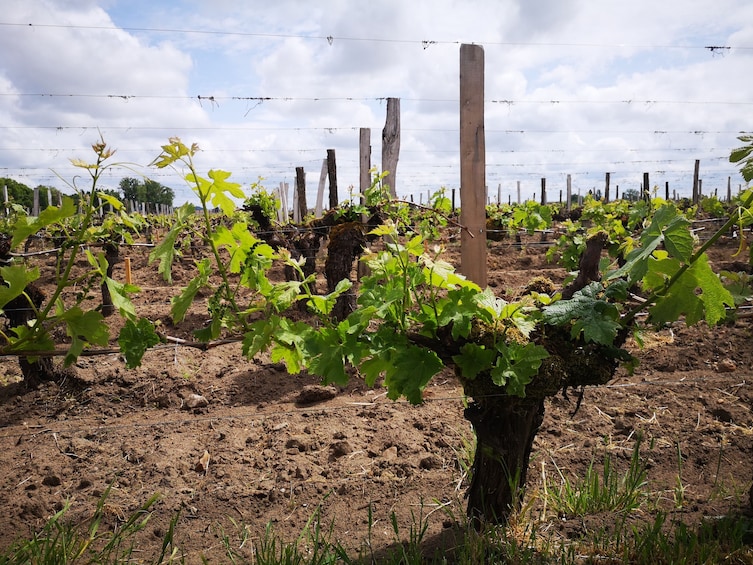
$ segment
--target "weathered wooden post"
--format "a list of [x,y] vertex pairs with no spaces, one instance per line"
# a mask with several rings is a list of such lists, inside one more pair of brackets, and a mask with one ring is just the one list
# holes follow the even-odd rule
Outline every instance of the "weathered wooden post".
[[360,194],[362,195],[361,202],[364,203],[364,196],[371,185],[371,156],[370,133],[370,128],[360,128],[359,133],[359,176]]
[[301,222],[304,219],[308,213],[308,209],[306,195],[306,184],[304,167],[296,167],[296,183],[297,205],[298,215]]
[[650,191],[651,191],[649,183],[649,173],[644,171],[643,176],[643,192],[642,196],[645,201],[648,202],[650,201]]
[[571,174],[567,174],[566,181],[566,209],[568,213],[571,211],[572,205],[572,181]]
[[336,162],[335,149],[327,149],[327,166],[329,182],[329,208],[333,209],[337,208],[339,201],[337,187],[337,177]]
[[540,201],[542,205],[547,205],[547,201],[546,182],[546,178],[541,177],[541,199]]
[[40,209],[40,205],[39,196],[40,190],[39,185],[33,189],[33,200],[32,213],[31,215],[35,217],[39,216]]
[[699,176],[700,160],[695,160],[693,180],[692,193],[692,200],[693,204],[698,204],[700,198],[699,191]]
[[318,219],[322,216],[323,210],[323,198],[328,171],[327,159],[323,159],[322,164],[319,181],[317,195],[315,211],[315,215]]
[[387,112],[385,126],[382,133],[382,172],[386,171],[389,173],[385,180],[393,197],[397,196],[396,168],[398,163],[400,147],[400,98],[387,98]]
[[605,177],[605,185],[604,198],[604,202],[607,203],[610,201],[610,179],[611,175],[610,172],[606,172]]
[[461,203],[460,222],[466,228],[461,233],[461,273],[484,289],[487,285],[486,228],[485,199],[485,137],[484,114],[484,51],[480,45],[462,44],[460,50],[460,161],[461,183],[460,191]]

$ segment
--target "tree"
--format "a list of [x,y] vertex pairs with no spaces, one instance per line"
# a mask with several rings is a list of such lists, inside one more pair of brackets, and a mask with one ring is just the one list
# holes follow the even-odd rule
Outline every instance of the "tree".
[[174,191],[170,188],[150,179],[143,181],[136,179],[127,177],[120,181],[119,188],[123,195],[123,200],[129,200],[148,204],[147,211],[156,212],[156,205],[161,205],[172,206],[174,197]]
[[31,210],[33,203],[33,190],[24,184],[9,178],[0,178],[0,186],[5,186],[7,190],[9,201],[15,204],[22,206],[28,210]]

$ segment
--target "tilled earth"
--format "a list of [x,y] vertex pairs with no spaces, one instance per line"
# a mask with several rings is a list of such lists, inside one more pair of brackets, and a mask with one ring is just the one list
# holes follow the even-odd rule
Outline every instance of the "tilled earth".
[[[146,353],[142,367],[128,371],[117,354],[79,358],[74,375],[60,384],[48,383],[33,391],[23,387],[16,358],[0,359],[0,549],[39,529],[51,515],[69,503],[68,520],[84,522],[108,489],[105,507],[110,526],[118,524],[158,492],[151,520],[138,539],[136,556],[145,560],[158,554],[171,520],[179,513],[174,538],[188,563],[223,562],[227,545],[248,557],[269,523],[284,539],[295,540],[313,516],[347,548],[384,553],[396,542],[391,519],[393,512],[403,538],[423,516],[429,524],[425,538],[428,548],[448,543],[464,513],[465,473],[472,433],[463,415],[464,400],[461,387],[449,371],[431,382],[421,406],[387,400],[383,389],[368,389],[355,374],[347,388],[323,387],[310,375],[291,375],[268,359],[246,360],[239,345],[230,343],[205,351],[179,346],[162,346]],[[557,484],[561,473],[571,479],[582,475],[590,463],[600,464],[606,452],[623,471],[640,436],[642,456],[648,461],[648,491],[654,504],[689,524],[749,510],[748,490],[753,476],[753,445],[751,319],[743,317],[719,328],[674,326],[648,336],[643,349],[632,346],[641,363],[632,376],[621,370],[609,385],[586,390],[577,411],[578,391],[551,399],[532,455],[526,498],[542,532],[563,539],[615,524],[613,515],[566,520],[543,510],[541,503],[542,480]],[[176,267],[174,286],[167,285],[147,262],[147,249],[129,249],[135,283],[143,288],[134,300],[139,313],[163,322],[164,333],[190,340],[190,330],[205,323],[206,310],[200,299],[179,329],[169,323],[170,298],[191,278],[190,260]],[[523,287],[532,276],[544,274],[559,283],[566,273],[544,260],[545,247],[518,248],[501,241],[489,246],[489,284],[498,292]],[[722,246],[711,254],[716,268],[729,268],[733,249]],[[118,264],[114,276],[123,279],[123,265]],[[51,264],[39,259],[44,274]]]

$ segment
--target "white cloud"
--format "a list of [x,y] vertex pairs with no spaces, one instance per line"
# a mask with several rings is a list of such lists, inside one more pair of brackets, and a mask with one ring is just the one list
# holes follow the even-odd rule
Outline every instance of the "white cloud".
[[[685,191],[695,158],[703,159],[702,170],[718,185],[736,170],[725,160],[739,130],[749,130],[753,82],[749,72],[753,43],[753,6],[743,0],[650,2],[519,0],[324,1],[280,0],[272,2],[117,0],[54,2],[50,0],[12,0],[0,18],[0,52],[13,55],[0,57],[0,114],[4,128],[0,149],[0,174],[31,184],[59,184],[48,168],[72,176],[68,157],[90,157],[89,145],[102,134],[124,160],[148,164],[168,137],[176,134],[205,148],[199,167],[228,169],[244,184],[264,175],[270,185],[293,179],[295,166],[305,166],[313,192],[327,148],[337,148],[341,198],[348,184],[357,182],[358,127],[372,128],[372,163],[379,165],[386,96],[401,97],[402,151],[398,172],[399,192],[418,194],[442,185],[458,187],[458,42],[479,42],[485,47],[488,183],[492,188],[501,182],[507,195],[521,179],[528,195],[546,175],[553,186],[562,186],[568,172],[586,188],[602,183],[605,171],[613,171],[613,183],[636,185],[647,170],[658,185],[668,180]],[[155,178],[174,187],[181,199],[191,195],[180,181],[162,171]],[[733,46],[711,52],[703,46]]]

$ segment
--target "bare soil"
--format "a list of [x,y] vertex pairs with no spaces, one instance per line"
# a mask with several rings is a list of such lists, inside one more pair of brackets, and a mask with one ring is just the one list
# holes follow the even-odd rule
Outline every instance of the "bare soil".
[[[74,377],[27,391],[15,358],[0,358],[0,550],[39,529],[50,516],[69,502],[68,519],[82,522],[91,516],[103,493],[111,486],[105,507],[114,526],[158,492],[160,497],[146,530],[139,535],[137,555],[147,560],[158,553],[171,519],[180,512],[174,538],[189,563],[226,562],[223,536],[240,555],[249,556],[269,523],[284,538],[294,540],[317,510],[326,529],[348,549],[370,546],[377,558],[396,542],[390,516],[394,513],[402,537],[421,516],[428,516],[427,551],[453,544],[464,514],[464,472],[472,431],[463,417],[464,393],[449,371],[433,380],[420,407],[388,400],[383,389],[368,389],[356,374],[346,388],[322,387],[311,375],[289,375],[281,364],[243,358],[239,344],[227,344],[206,351],[169,345],[147,352],[142,367],[128,371],[117,354],[79,358]],[[718,328],[674,326],[648,336],[644,348],[630,346],[641,362],[632,376],[621,370],[609,385],[586,390],[577,412],[577,390],[551,399],[532,455],[526,499],[540,519],[542,481],[582,476],[589,464],[611,453],[618,467],[625,470],[639,434],[643,437],[641,452],[648,462],[648,489],[655,504],[693,527],[705,520],[747,512],[753,467],[751,448],[753,443],[751,318],[743,318]],[[148,249],[135,247],[121,251],[131,259],[134,282],[143,289],[133,299],[140,314],[162,322],[164,333],[186,339],[206,321],[205,295],[193,306],[186,324],[174,328],[169,319],[170,300],[192,276],[191,258],[176,267],[174,285],[167,285],[147,261]],[[544,274],[559,284],[566,273],[545,260],[545,248],[533,244],[522,249],[503,242],[489,244],[489,283],[498,293],[523,287],[532,276]],[[564,539],[614,525],[614,515],[571,519],[547,513],[541,532]],[[715,268],[729,268],[733,246],[717,246],[711,254]],[[44,276],[51,276],[52,259],[39,258]],[[124,280],[123,263],[115,266],[114,278]],[[450,245],[449,259],[457,263],[457,246]],[[652,516],[641,513],[634,519],[649,521]]]

